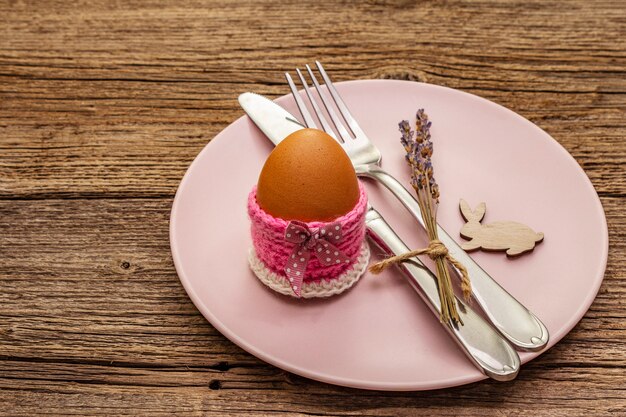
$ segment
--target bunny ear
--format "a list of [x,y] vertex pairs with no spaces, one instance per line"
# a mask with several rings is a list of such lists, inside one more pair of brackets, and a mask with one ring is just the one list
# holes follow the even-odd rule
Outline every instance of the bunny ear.
[[483,220],[486,210],[486,204],[482,201],[476,208],[474,212],[473,213],[474,218],[479,222]]
[[464,219],[468,222],[472,220],[474,218],[473,213],[470,207],[467,202],[463,199],[461,199],[459,205],[461,213]]

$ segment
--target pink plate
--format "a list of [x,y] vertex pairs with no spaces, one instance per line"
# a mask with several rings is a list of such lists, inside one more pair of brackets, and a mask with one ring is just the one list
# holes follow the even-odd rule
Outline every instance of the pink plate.
[[[393,268],[376,277],[367,274],[346,294],[323,300],[298,301],[272,292],[261,284],[248,269],[246,258],[251,243],[245,200],[273,146],[245,115],[223,130],[199,154],[181,181],[172,209],[170,231],[171,248],[178,276],[195,305],[215,328],[246,351],[282,369],[320,381],[357,388],[387,390],[426,390],[465,384],[485,378],[465,357],[406,281]],[[442,192],[438,221],[453,236],[458,236],[463,222],[458,207],[460,197],[474,206],[483,201],[487,203],[485,222],[514,219],[544,233],[546,239],[530,253],[513,260],[500,253],[477,252],[472,256],[503,286],[543,321],[551,334],[550,347],[560,340],[583,316],[594,299],[604,275],[608,248],[608,233],[603,209],[591,182],[573,158],[544,131],[512,111],[477,96],[444,87],[404,81],[375,80],[338,83],[337,87],[360,124],[383,153],[383,166],[407,185],[409,180],[396,124],[402,119],[412,119],[419,106],[425,108],[432,122],[435,173]],[[424,234],[396,200],[380,186],[367,182],[370,200],[411,247],[424,247]],[[296,105],[290,96],[279,97],[276,102],[297,116]],[[535,358],[540,353],[521,353],[522,363]]]

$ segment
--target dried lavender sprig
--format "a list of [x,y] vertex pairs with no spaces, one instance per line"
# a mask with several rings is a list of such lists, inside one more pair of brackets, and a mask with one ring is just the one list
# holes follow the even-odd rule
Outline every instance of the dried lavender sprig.
[[434,175],[431,159],[433,152],[433,145],[430,132],[431,123],[423,109],[419,109],[416,114],[416,127],[415,131],[411,131],[409,123],[405,120],[399,123],[399,127],[402,134],[401,141],[405,149],[407,160],[413,168],[412,172],[411,183],[416,190],[421,190],[429,186],[431,196],[436,204],[439,198],[439,190]]
[[431,137],[430,132],[431,123],[428,119],[427,115],[424,111],[424,109],[419,109],[416,113],[416,142],[421,143],[424,141],[430,141]]
[[407,155],[413,152],[414,141],[413,140],[414,132],[411,130],[409,122],[406,120],[402,120],[398,125],[400,131],[402,135],[401,138],[401,142],[405,149]]
[[400,140],[405,150],[405,157],[412,169],[411,172],[411,182],[415,188],[417,185],[417,175],[424,170],[421,160],[417,156],[417,145],[414,139],[414,131],[411,130],[410,124],[407,120],[403,120],[398,125],[401,136]]
[[[452,286],[450,280],[448,268],[445,262],[449,262],[456,266],[459,262],[451,257],[443,244],[439,241],[438,236],[436,216],[439,194],[438,186],[434,177],[434,171],[431,159],[433,154],[433,145],[430,132],[431,123],[423,109],[419,109],[416,115],[415,131],[411,130],[409,122],[405,120],[399,123],[399,128],[402,135],[401,141],[406,153],[405,157],[411,168],[411,184],[417,193],[417,200],[430,241],[428,248],[408,252],[379,262],[373,265],[369,270],[376,271],[381,271],[388,265],[406,260],[421,254],[428,254],[435,262],[437,270],[436,274],[441,305],[440,321],[445,322],[450,321],[463,324],[456,308]],[[468,281],[467,272],[463,275]]]

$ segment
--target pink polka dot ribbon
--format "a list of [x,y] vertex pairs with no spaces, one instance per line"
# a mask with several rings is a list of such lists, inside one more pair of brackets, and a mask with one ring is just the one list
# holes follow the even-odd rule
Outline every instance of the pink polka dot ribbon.
[[309,228],[307,224],[299,221],[290,221],[285,231],[285,240],[296,244],[292,253],[288,258],[284,270],[294,292],[297,297],[301,297],[301,288],[308,262],[312,253],[316,256],[322,266],[326,266],[350,262],[349,258],[344,255],[333,243],[337,243],[341,240],[342,234],[340,221],[327,224],[319,228]]

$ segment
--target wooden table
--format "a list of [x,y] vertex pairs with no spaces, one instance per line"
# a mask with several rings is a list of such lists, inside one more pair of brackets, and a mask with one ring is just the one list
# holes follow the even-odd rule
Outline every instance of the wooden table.
[[[340,2],[170,1],[89,2],[2,0],[0,4],[0,414],[29,416],[41,413],[64,415],[366,415],[624,415],[626,411],[626,210],[626,4],[622,1],[493,2],[373,0],[361,2]],[[188,165],[207,142],[242,113],[235,98],[246,89],[275,97],[287,93],[282,73],[321,58],[336,80],[387,78],[418,80],[465,90],[507,106],[545,129],[574,156],[594,183],[607,213],[611,246],[605,280],[591,309],[571,333],[551,350],[523,368],[516,382],[484,382],[434,392],[394,393],[360,391],[314,382],[269,366],[235,346],[208,324],[191,303],[177,277],[169,251],[168,220],[174,192]]]

